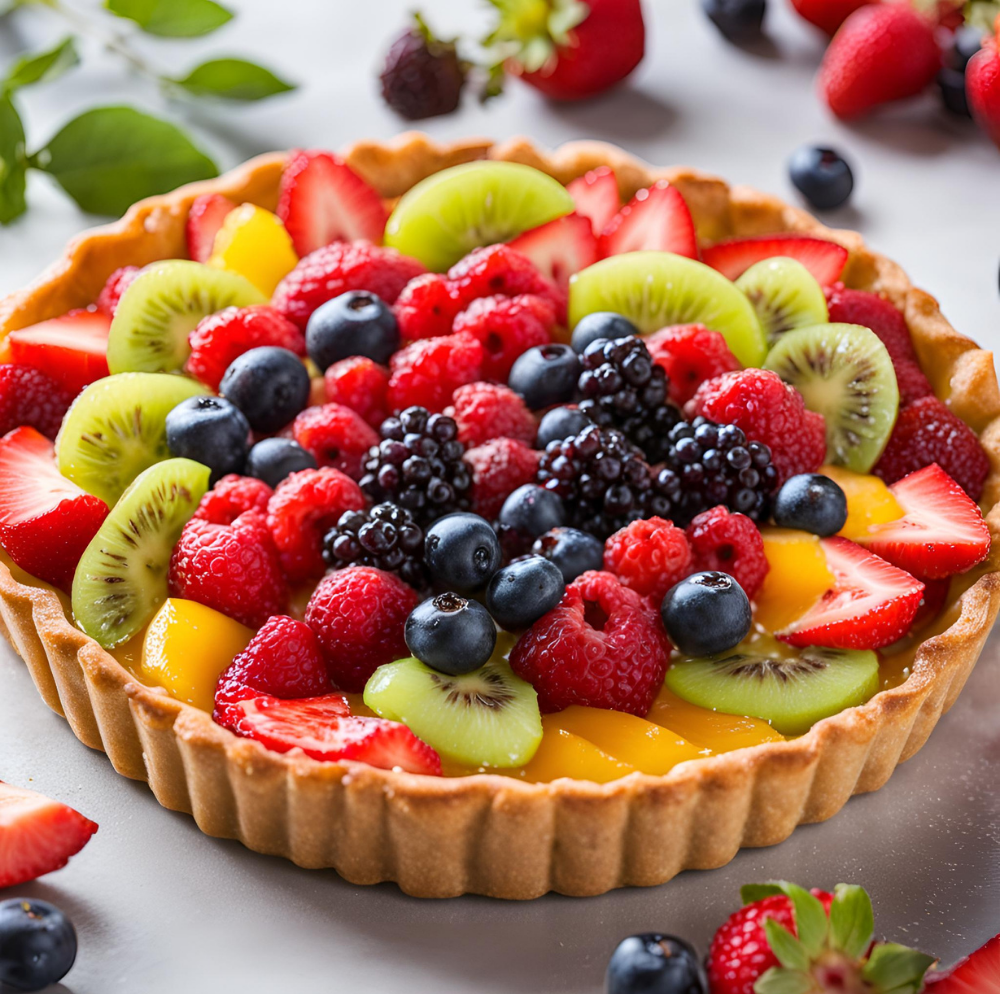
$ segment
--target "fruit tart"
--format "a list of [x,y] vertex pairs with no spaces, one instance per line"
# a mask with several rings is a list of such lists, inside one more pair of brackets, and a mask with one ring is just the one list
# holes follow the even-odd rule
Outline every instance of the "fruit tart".
[[192,813],[202,831],[367,884],[391,879],[415,896],[593,894],[726,863],[740,847],[775,844],[800,824],[830,818],[853,793],[875,790],[923,744],[973,668],[1000,604],[995,553],[999,395],[991,357],[950,327],[933,300],[852,232],[834,231],[775,199],[687,169],[653,169],[612,146],[583,141],[547,154],[524,140],[437,145],[418,133],[388,143],[263,156],[221,178],[136,204],[121,221],[82,235],[38,281],[0,306],[0,521],[2,626],[48,704],[125,776],[146,780],[163,806]]

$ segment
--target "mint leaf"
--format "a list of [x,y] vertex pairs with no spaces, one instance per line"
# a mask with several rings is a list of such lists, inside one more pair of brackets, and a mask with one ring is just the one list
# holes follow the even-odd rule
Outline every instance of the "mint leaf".
[[195,68],[186,77],[170,80],[175,84],[198,96],[211,96],[232,100],[252,101],[264,99],[274,95],[293,90],[295,86],[282,80],[266,68],[245,60],[233,58],[224,58],[205,62]]
[[33,55],[25,55],[12,66],[3,82],[2,88],[9,93],[25,86],[52,81],[80,62],[73,37],[68,36],[52,49]]
[[810,994],[816,990],[813,978],[807,973],[801,971],[782,968],[772,967],[759,977],[753,987],[755,994]]
[[868,961],[862,971],[862,977],[873,985],[877,994],[917,994],[922,989],[924,975],[931,965],[935,962],[935,958],[909,948],[893,943],[885,943],[875,946]]
[[197,148],[182,131],[172,124],[128,107],[106,107],[87,111],[64,126],[43,149],[32,157],[32,164],[50,174],[83,210],[93,213],[120,215],[136,200],[170,190],[182,184],[219,175],[215,163]]
[[8,224],[24,213],[27,207],[25,197],[27,162],[25,152],[25,136],[21,119],[7,94],[0,95],[0,224]]
[[857,885],[838,884],[835,890],[835,896],[830,911],[830,933],[833,948],[842,951],[851,959],[859,959],[867,949],[874,933],[874,919],[871,901],[865,890]]
[[163,37],[195,37],[212,33],[233,18],[233,13],[213,0],[104,0],[106,9],[117,16],[133,20],[144,32]]
[[765,933],[772,951],[782,965],[792,970],[807,970],[810,964],[810,956],[805,946],[788,929],[772,918],[767,918],[764,923]]

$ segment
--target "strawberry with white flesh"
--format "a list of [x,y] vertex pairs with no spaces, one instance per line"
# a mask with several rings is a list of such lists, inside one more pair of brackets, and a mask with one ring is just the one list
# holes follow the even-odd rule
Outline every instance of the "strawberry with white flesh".
[[233,201],[221,194],[205,194],[196,198],[191,204],[186,224],[186,239],[189,258],[197,262],[207,262],[213,251],[215,238],[222,226],[226,216],[238,206]]
[[523,233],[507,244],[529,259],[539,271],[565,290],[568,286],[570,276],[597,262],[600,258],[598,242],[589,219],[574,212]]
[[6,340],[12,361],[39,369],[65,388],[70,396],[74,396],[91,383],[109,375],[107,359],[107,341],[112,317],[100,310],[78,309],[58,317],[10,332]]
[[958,963],[950,970],[941,974],[933,972],[927,976],[926,994],[1000,994],[1000,933],[991,939],[978,950]]
[[661,179],[650,187],[639,190],[630,202],[613,217],[598,240],[602,256],[649,250],[669,252],[695,259],[699,256],[694,223],[689,209],[678,189]]
[[22,884],[64,867],[70,858],[83,848],[98,829],[98,825],[68,806],[30,790],[0,782],[0,889]]
[[779,639],[796,647],[821,646],[846,649],[874,650],[891,644],[909,631],[920,605],[924,584],[906,572],[894,566],[853,542],[841,537],[823,539],[821,545],[835,583],[809,611],[776,635]]
[[31,427],[21,427],[0,438],[0,542],[14,563],[30,574],[65,590],[70,589],[79,559],[109,512],[108,504],[87,493],[59,473],[55,462],[53,443]]
[[766,259],[777,257],[792,258],[801,263],[822,286],[831,285],[840,278],[849,255],[848,250],[838,244],[821,239],[791,234],[781,234],[747,238],[729,239],[703,250],[702,261],[731,280],[736,280],[753,265]]
[[595,236],[599,236],[618,212],[621,206],[617,179],[609,166],[600,166],[571,181],[566,188],[576,204],[576,213],[588,218],[591,222]]

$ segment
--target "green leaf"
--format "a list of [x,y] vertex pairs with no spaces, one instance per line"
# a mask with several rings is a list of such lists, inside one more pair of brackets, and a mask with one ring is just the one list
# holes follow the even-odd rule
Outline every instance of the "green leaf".
[[875,987],[877,994],[917,994],[922,989],[924,975],[936,958],[894,943],[884,943],[875,946],[869,959],[862,971],[862,977]]
[[810,957],[814,959],[825,945],[829,924],[823,905],[818,899],[803,888],[795,884],[783,881],[776,881],[771,883],[746,885],[740,890],[744,904],[749,904],[770,896],[783,894],[789,898],[793,907],[798,938]]
[[788,929],[772,918],[767,918],[764,923],[765,933],[772,951],[782,965],[793,970],[807,970],[810,964],[810,956],[805,946]]
[[43,149],[32,157],[32,163],[52,176],[83,210],[93,213],[119,215],[138,199],[165,192],[186,183],[219,175],[215,163],[197,148],[182,131],[172,124],[128,107],[106,107],[87,111],[64,126]]
[[25,152],[25,136],[21,119],[8,95],[1,95],[0,100],[0,224],[8,224],[26,211],[25,197],[27,162]]
[[226,58],[208,61],[196,67],[187,76],[170,81],[198,96],[209,96],[232,100],[252,101],[264,99],[274,95],[294,90],[295,86],[279,78],[266,68],[242,59]]
[[147,33],[163,37],[195,37],[212,33],[233,18],[233,13],[213,0],[105,0],[105,8],[117,16],[133,20]]
[[743,886],[740,891],[742,901],[744,906],[764,899],[771,896],[779,895],[784,893],[780,885],[772,883],[764,883],[760,884],[748,884]]
[[3,82],[3,88],[9,93],[25,86],[52,81],[80,62],[73,36],[68,36],[52,49],[38,54],[24,56],[13,65]]
[[858,885],[837,884],[835,895],[830,911],[830,934],[833,948],[841,951],[852,960],[857,959],[866,951],[874,933],[874,919],[871,901],[866,891]]
[[807,973],[801,971],[772,967],[759,977],[753,987],[755,994],[808,994],[816,990],[813,978]]

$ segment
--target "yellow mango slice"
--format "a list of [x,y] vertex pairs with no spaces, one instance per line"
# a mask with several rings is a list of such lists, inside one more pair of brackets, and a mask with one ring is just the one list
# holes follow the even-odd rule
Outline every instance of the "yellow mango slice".
[[298,262],[291,239],[279,218],[273,213],[251,204],[244,204],[228,213],[215,239],[208,264],[243,275],[269,298],[279,282]]
[[519,777],[530,782],[547,782],[566,777],[598,783],[606,783],[635,772],[635,768],[614,758],[592,743],[566,730],[550,725],[546,729],[539,747],[531,761],[519,771]]
[[858,541],[868,535],[872,527],[903,518],[905,512],[885,483],[879,478],[871,475],[859,474],[843,468],[834,466],[823,466],[820,472],[833,480],[844,490],[848,505],[848,516],[844,527],[838,534],[853,541]]
[[818,536],[803,531],[777,528],[763,528],[762,535],[769,570],[755,600],[755,622],[770,633],[778,632],[807,612],[834,583],[834,577],[828,566]]

